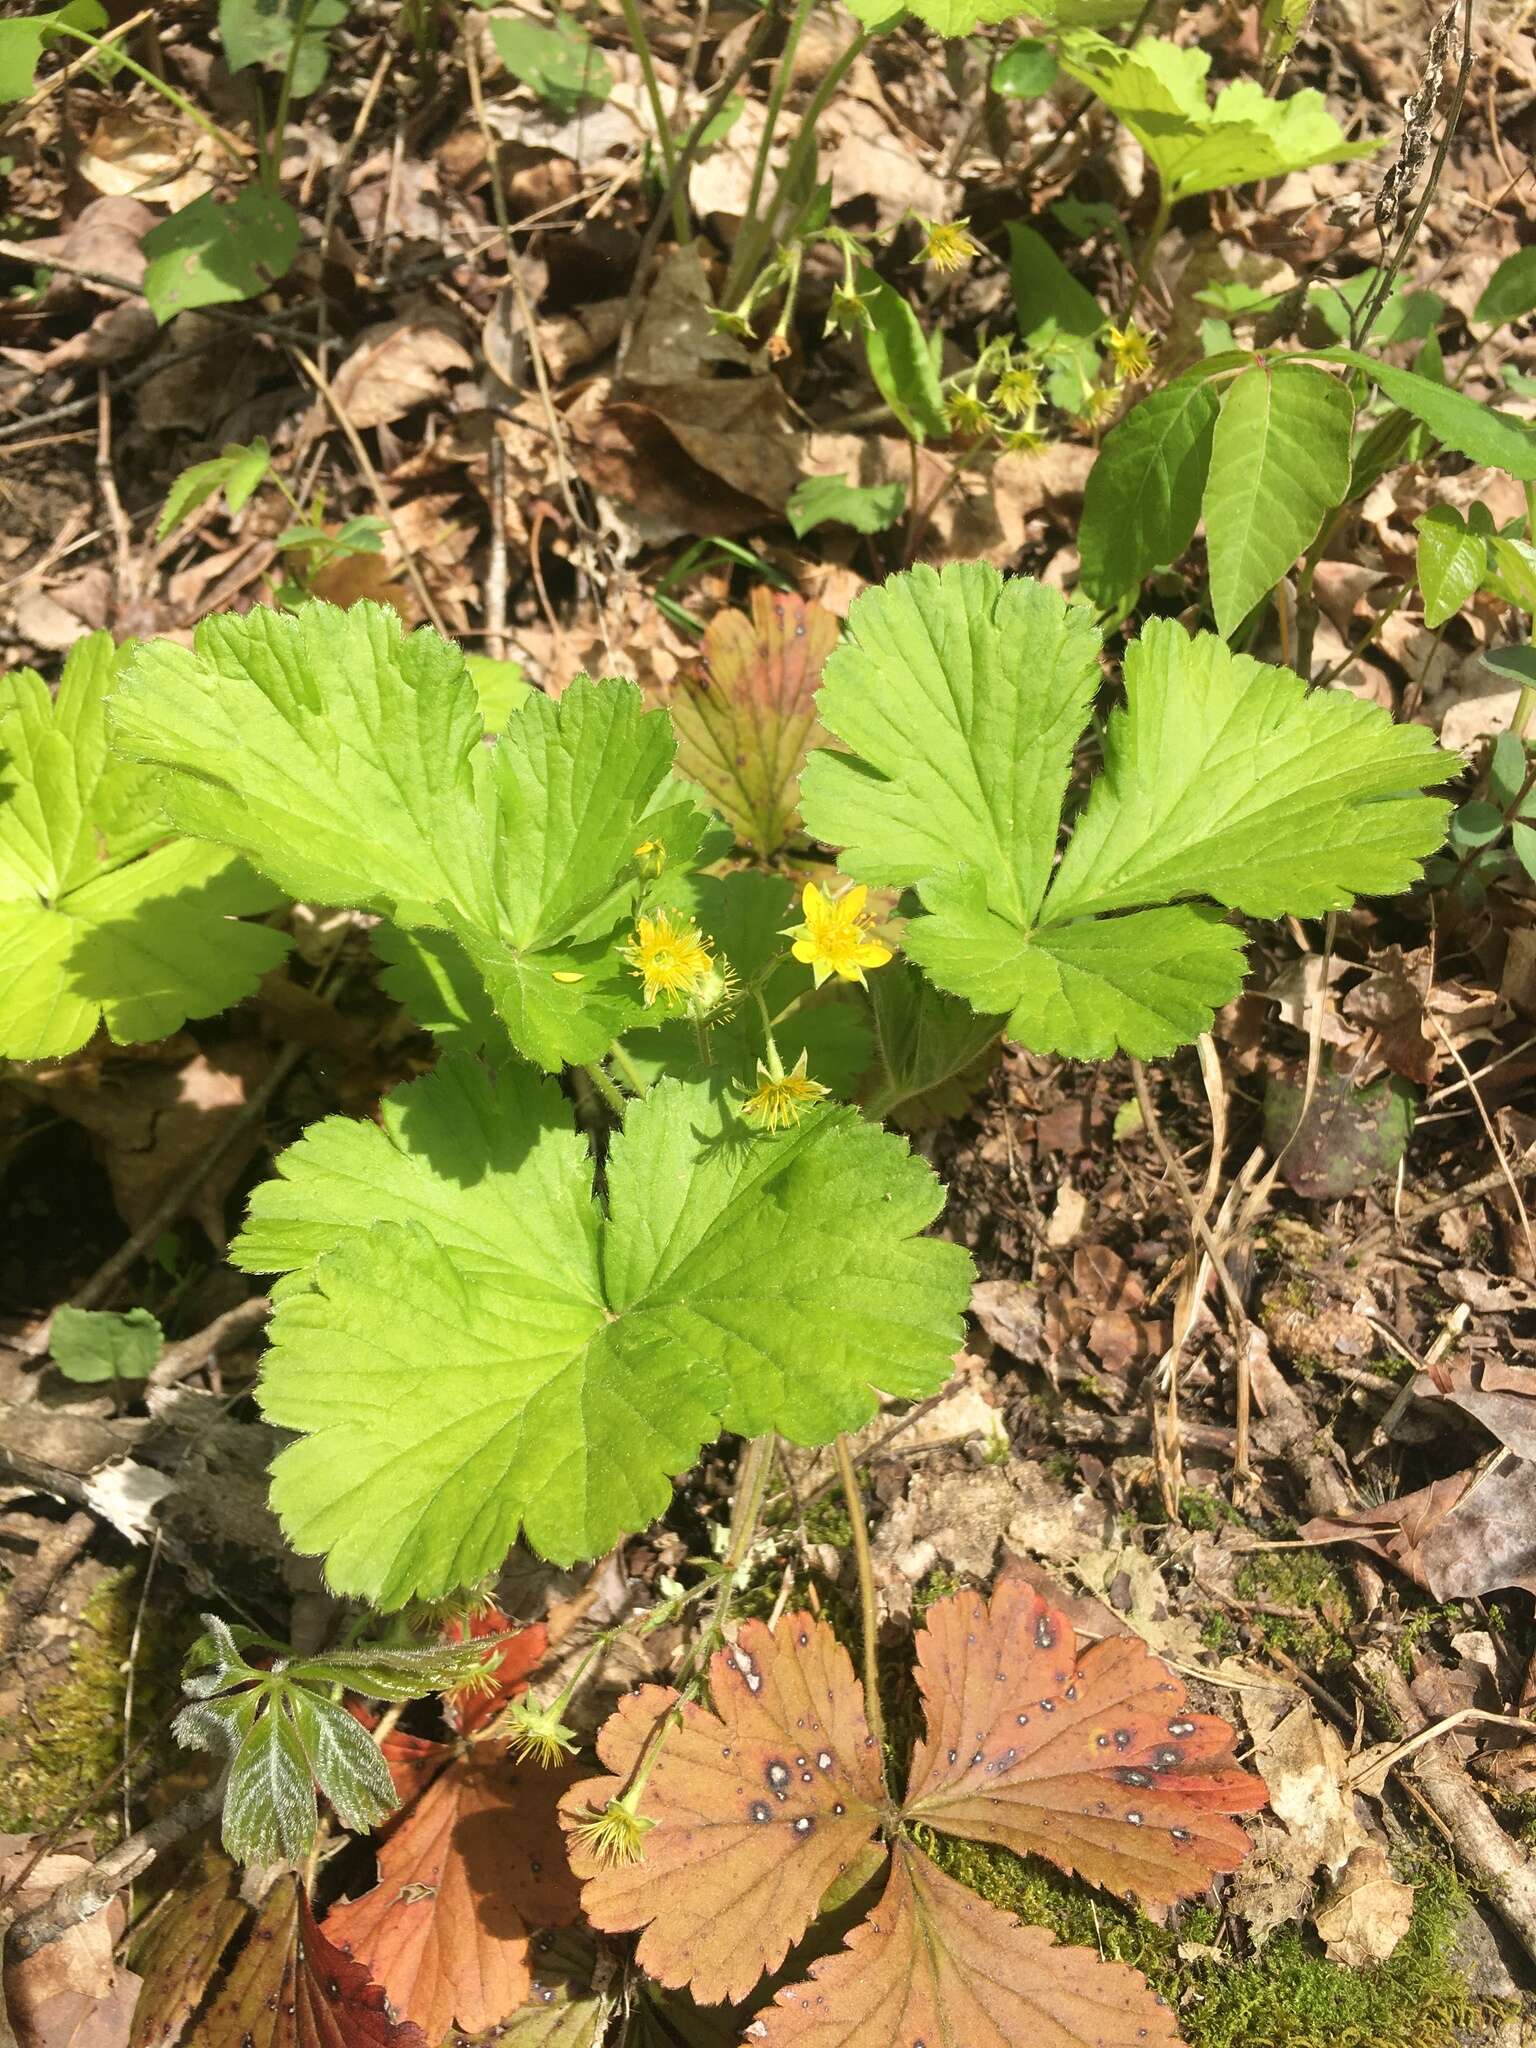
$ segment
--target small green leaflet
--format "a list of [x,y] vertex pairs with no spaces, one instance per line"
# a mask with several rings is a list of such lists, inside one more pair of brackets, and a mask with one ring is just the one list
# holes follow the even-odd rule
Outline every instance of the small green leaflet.
[[1444,504],[1432,507],[1415,521],[1417,536],[1417,574],[1424,601],[1424,624],[1433,631],[1448,622],[1482,586],[1489,569],[1489,541],[1494,529],[1491,514],[1478,502],[1467,519],[1455,508]]
[[109,16],[98,0],[72,0],[64,8],[0,22],[0,104],[13,104],[27,98],[34,88],[38,64],[52,40],[71,25],[94,33],[109,26]]
[[989,82],[992,91],[1005,98],[1034,99],[1050,90],[1056,79],[1057,67],[1055,56],[1049,44],[1034,38],[1022,37],[993,63]]
[[1374,153],[1376,142],[1347,142],[1320,93],[1308,87],[1281,101],[1268,98],[1256,80],[1241,78],[1223,87],[1212,104],[1206,97],[1209,51],[1147,36],[1127,50],[1094,33],[1078,31],[1061,38],[1060,67],[1095,94],[1132,132],[1156,170],[1167,205],[1208,190],[1245,184],[1326,162],[1337,162]]
[[786,504],[786,516],[798,539],[824,524],[841,524],[866,535],[888,530],[901,517],[905,504],[905,486],[899,481],[867,486],[853,485],[845,475],[805,477],[790,494]]
[[1536,308],[1536,246],[1528,246],[1515,252],[1500,264],[1480,296],[1473,317],[1478,324],[1496,327],[1522,319]]
[[286,274],[299,248],[299,218],[285,199],[250,187],[226,203],[206,194],[148,230],[141,242],[147,261],[142,289],[156,319],[162,326],[180,312],[203,306],[244,301],[257,296]]
[[146,1379],[158,1360],[164,1336],[157,1318],[141,1306],[123,1313],[83,1310],[64,1305],[55,1310],[50,1331],[50,1353],[60,1372],[73,1382],[87,1384]]
[[183,831],[232,846],[295,896],[380,912],[406,931],[425,927],[440,961],[469,958],[518,1050],[547,1067],[596,1058],[639,1013],[638,987],[617,953],[635,906],[638,845],[653,840],[669,865],[685,865],[700,845],[706,817],[667,784],[674,743],[665,713],[646,713],[634,685],[578,678],[558,702],[531,691],[514,704],[498,743],[485,746],[479,698],[459,652],[427,629],[406,635],[393,611],[365,602],[348,610],[308,603],[295,615],[262,611],[205,622],[190,650],[162,642],[143,649],[114,701],[115,744],[158,769],[161,801]]
[[346,18],[347,0],[219,0],[218,25],[227,67],[232,74],[254,65],[287,66],[296,34],[303,34],[292,60],[291,93],[301,98],[315,91],[324,80],[328,64],[327,32]]
[[1108,721],[1102,770],[1047,890],[1070,763],[1098,681],[1098,641],[1089,614],[1039,584],[967,563],[900,575],[854,603],[844,644],[826,665],[821,722],[852,751],[812,753],[801,786],[807,828],[845,850],[842,867],[867,883],[916,889],[925,913],[908,922],[904,948],[933,981],[987,1014],[1008,1014],[1008,1034],[1034,1049],[1100,1059],[1119,1046],[1143,1056],[1168,1052],[1196,1036],[1242,985],[1242,939],[1220,912],[1311,915],[1349,904],[1356,892],[1406,888],[1443,835],[1446,806],[1417,792],[1454,769],[1423,728],[1396,726],[1379,710],[1340,693],[1310,693],[1294,673],[1233,654],[1217,639],[1153,620],[1125,657],[1126,706]]
[[869,370],[878,390],[906,432],[919,442],[948,433],[948,422],[934,352],[907,300],[872,270],[861,266],[856,273],[856,289],[869,320],[862,330]]
[[107,634],[94,634],[71,649],[56,698],[37,674],[23,669],[0,682],[0,1055],[27,1060],[62,1057],[85,1043],[103,1020],[117,1043],[152,1041],[244,998],[287,952],[286,936],[262,926],[231,921],[273,908],[282,897],[221,849],[168,839],[150,779],[108,754],[103,705],[120,661]]
[[586,32],[559,7],[553,9],[553,26],[545,26],[519,15],[492,14],[489,25],[496,50],[507,70],[559,112],[573,112],[584,99],[597,102],[606,101],[613,87],[613,73],[604,56],[592,47]]
[[1135,590],[1152,570],[1176,562],[1194,538],[1208,469],[1219,397],[1206,376],[1199,371],[1150,394],[1113,428],[1089,474],[1079,532],[1082,589],[1107,609]]
[[1255,364],[1227,386],[1213,430],[1203,502],[1212,604],[1218,631],[1229,637],[1316,537],[1326,515],[1343,501],[1349,489],[1353,402],[1342,381],[1306,364]]
[[163,540],[220,489],[223,493],[230,513],[239,513],[270,469],[270,450],[264,437],[256,437],[250,445],[229,444],[218,457],[183,469],[172,482],[155,538]]
[[663,1510],[675,1474],[722,1428],[822,1443],[874,1413],[877,1389],[911,1397],[934,1391],[948,1375],[972,1267],[959,1247],[917,1236],[939,1211],[941,1188],[922,1160],[850,1109],[823,1109],[770,1138],[755,1135],[705,1089],[667,1080],[631,1104],[606,1160],[606,1203],[596,1201],[589,1150],[558,1087],[518,1065],[493,1078],[473,1060],[449,1054],[432,1075],[386,1098],[379,1125],[334,1117],[312,1127],[260,1190],[232,1255],[245,1269],[283,1275],[259,1397],[268,1419],[302,1435],[274,1464],[273,1502],[296,1549],[324,1553],[331,1585],[387,1608],[444,1594],[497,1568],[518,1533],[557,1561],[595,1554]]

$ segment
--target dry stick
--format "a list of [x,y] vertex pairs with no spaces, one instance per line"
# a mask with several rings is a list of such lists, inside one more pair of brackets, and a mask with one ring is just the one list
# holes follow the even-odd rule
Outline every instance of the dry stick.
[[290,353],[318,392],[344,436],[369,486],[380,514],[389,528],[398,546],[407,575],[429,621],[443,638],[449,638],[448,630],[431,596],[415,553],[401,527],[357,427],[341,403],[324,371],[302,348],[290,342]]
[[6,1968],[15,1967],[104,1909],[119,1892],[145,1872],[167,1850],[212,1819],[222,1809],[225,1775],[212,1784],[184,1797],[165,1814],[98,1859],[86,1872],[58,1887],[49,1898],[14,1920],[3,1943]]
[[[319,262],[323,266],[328,256],[347,176],[371,116],[395,53],[388,35],[366,91],[351,132],[332,173],[318,246]],[[319,324],[316,346],[317,358],[325,367],[330,346],[329,325],[329,306],[322,273],[319,300]]]
[[97,447],[95,469],[97,488],[114,540],[114,556],[110,589],[114,607],[122,606],[130,593],[132,573],[132,532],[116,485],[111,446],[112,405],[109,376],[105,368],[99,368],[97,375]]
[[492,659],[505,660],[507,655],[508,554],[506,508],[506,459],[500,421],[493,422],[489,451],[489,485],[491,529],[484,593],[484,628],[486,652]]
[[1459,1050],[1434,1015],[1429,1013],[1428,1019],[1471,1090],[1473,1100],[1498,1164],[1499,1171],[1506,1184],[1519,1216],[1529,1259],[1536,1265],[1536,1245],[1533,1241],[1530,1218],[1517,1181],[1510,1169],[1506,1153],[1485,1105],[1480,1091]]
[[[1461,1858],[1486,1890],[1501,1917],[1529,1956],[1536,1960],[1536,1870],[1496,1820],[1468,1773],[1450,1754],[1438,1747],[1421,1752],[1412,1770],[1429,1808],[1448,1831]],[[1359,1657],[1359,1670],[1373,1696],[1410,1737],[1420,1735],[1430,1724],[1404,1676],[1390,1656],[1380,1649],[1366,1649]]]
[[254,1296],[225,1312],[192,1336],[167,1346],[148,1376],[147,1388],[162,1389],[177,1385],[209,1363],[220,1349],[264,1325],[270,1316],[272,1305],[267,1296]]
[[40,1613],[56,1583],[83,1552],[97,1526],[95,1515],[81,1510],[41,1539],[35,1557],[16,1571],[7,1591],[5,1609],[0,1615],[0,1657],[7,1656],[16,1648],[28,1623]]
[[863,1676],[866,1717],[884,1768],[885,1729],[879,1682],[878,1651],[879,1621],[867,1520],[846,1436],[840,1432],[835,1440],[834,1450],[850,1523],[860,1596]]

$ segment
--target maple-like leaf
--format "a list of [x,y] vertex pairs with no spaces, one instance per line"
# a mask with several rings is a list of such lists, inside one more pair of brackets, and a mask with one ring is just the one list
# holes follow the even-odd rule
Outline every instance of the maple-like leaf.
[[[406,1737],[404,1760],[418,1788],[411,1804],[396,1818],[378,1850],[378,1885],[359,1898],[333,1907],[325,1922],[326,1935],[365,1965],[397,2011],[410,2017],[437,2044],[454,2024],[470,2032],[497,2024],[521,2005],[532,1987],[531,1944],[535,1931],[568,1925],[577,1916],[578,1896],[555,1817],[555,1803],[571,1782],[571,1774],[512,1765],[501,1742],[446,1746]],[[393,1767],[396,1736],[384,1743],[385,1758]]]
[[1102,1961],[1091,1949],[1058,1947],[1050,1933],[1011,1918],[941,1872],[930,1859],[901,1842],[893,1852],[891,1876],[879,1904],[852,1934],[843,1950],[814,1964],[808,1981],[785,1988],[747,2030],[747,2040],[773,2048],[937,2048],[949,2043],[988,2048],[1178,2048],[1174,2016],[1133,1967]]
[[[602,1869],[578,1837],[573,1837],[572,1866],[585,1880],[582,1905],[592,1925],[608,1933],[645,1928],[636,1954],[646,1971],[665,1986],[688,1986],[703,2003],[741,1999],[807,1929],[827,1888],[855,1860],[875,1829],[884,1801],[879,1761],[848,1656],[825,1623],[797,1613],[770,1630],[760,1622],[745,1623],[732,1647],[713,1657],[710,1674],[713,1709],[686,1702],[645,1784],[640,1810],[654,1825],[645,1836],[642,1863]],[[672,1710],[678,1696],[667,1688],[646,1687],[627,1697],[599,1735],[599,1756],[614,1776],[578,1787],[563,1802],[568,1826],[619,1793],[659,1716]]]
[[823,664],[838,639],[838,620],[820,605],[758,585],[751,594],[751,614],[727,609],[717,614],[704,632],[697,673],[683,673],[670,706],[678,737],[678,767],[706,791],[740,841],[766,860],[780,851],[797,828],[797,782],[807,749],[817,737],[815,698]]
[[1230,1766],[1231,1729],[1187,1710],[1182,1686],[1139,1640],[1114,1638],[1078,1654],[1069,1620],[1023,1583],[1004,1583],[990,1602],[966,1593],[930,1608],[917,1655],[927,1723],[901,1809],[888,1799],[851,1665],[826,1626],[803,1614],[747,1627],[711,1664],[712,1711],[651,1687],[627,1699],[599,1736],[599,1754],[614,1774],[565,1798],[567,1827],[622,1790],[660,1714],[678,1715],[639,1791],[641,1860],[605,1868],[577,1833],[572,1855],[589,1921],[602,1931],[643,1930],[637,1956],[650,1975],[708,2002],[740,1996],[804,1934],[827,1887],[846,1869],[869,1862],[875,1829],[894,1842],[885,1896],[847,1945],[754,2022],[747,2037],[809,2048],[889,2048],[889,2044],[987,2042],[998,2048],[1171,2048],[1173,2023],[1138,1974],[1016,1924],[944,1876],[917,1847],[913,1832],[926,1828],[1042,1854],[1066,1870],[1155,1902],[1189,1895],[1240,1861],[1248,1841],[1228,1816],[1263,1804],[1263,1784]]
[[1221,1719],[1189,1712],[1183,1685],[1137,1636],[1113,1636],[1078,1653],[1071,1623],[1022,1580],[1005,1580],[987,1603],[968,1593],[932,1606],[918,1640],[917,1678],[926,1708],[926,1734],[916,1747],[904,1810],[906,1817],[950,1833],[1042,1855],[1064,1870],[1147,1902],[1170,1902],[1205,1889],[1215,1872],[1235,1869],[1248,1851],[1248,1837],[1230,1816],[1264,1804],[1264,1785],[1231,1764],[1232,1731]]
[[392,2017],[383,1991],[360,1965],[338,1951],[316,1925],[307,1895],[296,1879],[285,1875],[277,1880],[226,1982],[197,2026],[197,2048],[437,2048],[417,2025]]

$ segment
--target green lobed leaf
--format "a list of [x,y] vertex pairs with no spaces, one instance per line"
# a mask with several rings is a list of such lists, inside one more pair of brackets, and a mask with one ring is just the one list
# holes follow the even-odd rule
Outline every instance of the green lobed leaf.
[[824,524],[841,524],[866,535],[888,530],[901,516],[905,505],[906,488],[900,481],[868,486],[853,485],[845,475],[805,477],[790,494],[786,504],[786,517],[798,539]]
[[906,0],[915,17],[943,37],[952,38],[969,35],[976,27],[1008,20],[1025,11],[1019,0]]
[[1218,409],[1217,394],[1206,377],[1198,372],[1156,391],[1133,407],[1108,435],[1088,477],[1079,532],[1082,588],[1103,607],[1110,607],[1138,586],[1152,570],[1178,560],[1193,539],[1210,461],[1213,429]]
[[1255,79],[1238,79],[1224,86],[1211,103],[1205,97],[1210,51],[1147,35],[1128,49],[1080,30],[1061,38],[1061,68],[1094,93],[1130,129],[1157,171],[1165,200],[1169,205],[1199,192],[1249,183],[1326,162],[1338,162],[1375,152],[1376,142],[1347,142],[1320,93],[1308,87],[1283,100],[1270,99]]
[[1353,402],[1343,382],[1307,365],[1255,364],[1227,386],[1214,426],[1203,500],[1212,605],[1218,630],[1228,637],[1316,538],[1326,514],[1342,503],[1349,489]]
[[870,323],[862,330],[870,373],[880,393],[906,432],[921,443],[930,437],[942,438],[949,430],[943,394],[930,346],[915,313],[904,297],[869,268],[860,265],[856,273],[856,289]]
[[283,197],[249,187],[227,203],[206,194],[146,231],[141,244],[147,260],[142,291],[158,323],[163,325],[179,313],[202,306],[245,301],[257,296],[287,274],[297,253],[300,236],[298,216]]
[[1465,603],[1480,589],[1488,572],[1489,554],[1488,531],[1469,523],[1455,507],[1437,504],[1414,521],[1418,537],[1416,570],[1424,601],[1424,624],[1435,630],[1459,612]]
[[259,1398],[268,1419],[303,1435],[274,1465],[273,1500],[297,1549],[325,1553],[331,1583],[386,1607],[447,1592],[496,1568],[520,1530],[543,1553],[564,1560],[595,1553],[662,1510],[671,1479],[721,1427],[820,1442],[873,1414],[877,1389],[913,1396],[942,1385],[959,1332],[970,1261],[958,1248],[915,1236],[936,1214],[942,1194],[927,1166],[851,1110],[820,1109],[772,1138],[755,1136],[705,1091],[668,1080],[631,1105],[606,1159],[606,1204],[595,1201],[590,1157],[560,1090],[519,1067],[492,1078],[472,1061],[449,1055],[432,1075],[385,1099],[379,1125],[333,1118],[312,1127],[253,1198],[250,1222],[231,1254],[246,1269],[283,1273]]
[[458,652],[427,629],[406,635],[393,611],[364,602],[347,611],[314,603],[293,614],[260,611],[206,622],[190,650],[162,642],[142,650],[113,704],[115,743],[157,770],[161,802],[184,831],[231,845],[297,896],[376,911],[407,931],[426,928],[438,969],[410,968],[411,946],[396,950],[397,970],[428,990],[434,973],[462,984],[468,958],[518,1050],[548,1067],[595,1058],[639,1012],[638,987],[617,953],[634,905],[638,845],[655,841],[668,865],[688,865],[698,852],[706,818],[667,782],[674,743],[665,713],[647,713],[633,684],[578,678],[558,702],[531,691],[513,709],[498,743],[485,747],[478,694]]
[[142,1306],[123,1312],[81,1310],[65,1304],[55,1311],[50,1328],[50,1347],[53,1360],[64,1377],[81,1384],[109,1383],[115,1380],[144,1380],[158,1360],[164,1336],[158,1320]]
[[104,703],[122,661],[107,634],[95,634],[70,650],[56,697],[33,671],[19,670],[0,683],[0,1054],[19,1059],[60,1058],[85,1043],[103,1020],[117,1042],[151,1041],[244,998],[287,951],[282,933],[233,920],[274,907],[281,897],[227,851],[180,840],[153,846],[167,832],[150,777],[108,755]]
[[812,755],[801,794],[809,827],[847,850],[842,864],[861,881],[916,890],[924,911],[907,924],[904,948],[933,981],[987,1015],[1008,1015],[1008,1034],[1035,1049],[1100,1059],[1121,1045],[1144,1056],[1170,1051],[1197,1035],[1242,985],[1242,938],[1206,900],[1256,915],[1312,915],[1350,903],[1354,892],[1405,888],[1442,838],[1446,805],[1416,793],[1450,769],[1431,737],[1343,694],[1310,693],[1296,674],[1233,654],[1214,635],[1191,636],[1172,621],[1152,621],[1125,658],[1126,707],[1108,721],[1102,769],[1043,903],[1073,743],[1086,717],[1097,673],[1096,637],[1086,616],[1037,584],[1007,583],[979,564],[904,574],[858,599],[820,699],[823,723],[853,751]]

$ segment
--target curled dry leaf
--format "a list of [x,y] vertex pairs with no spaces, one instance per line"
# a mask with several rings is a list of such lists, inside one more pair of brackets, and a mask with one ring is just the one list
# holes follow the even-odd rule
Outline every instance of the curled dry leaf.
[[283,1875],[274,1886],[247,1943],[196,2031],[198,2048],[430,2048],[419,2026],[392,2018],[384,1993],[364,1968],[338,1951],[316,1926],[306,1893],[294,1878]]
[[681,676],[670,706],[678,735],[678,767],[703,787],[741,842],[765,859],[774,857],[798,827],[798,780],[808,747],[819,737],[814,702],[823,664],[838,638],[838,623],[831,613],[794,595],[756,586],[751,595],[751,615],[731,609],[717,614],[705,631],[698,669]]
[[775,2004],[747,2028],[746,2040],[782,2048],[939,2048],[942,2043],[995,2044],[995,2048],[1174,2048],[1179,2039],[1172,2014],[1133,1967],[1103,1962],[1090,1950],[1058,1947],[1047,1930],[1020,1924],[939,1871],[928,1858],[902,1843],[894,1852],[891,1878],[880,1904],[852,1934],[845,1949],[813,1966],[810,1980],[781,1991]]
[[[641,1967],[665,1986],[688,1985],[703,2003],[741,1999],[808,1928],[828,1887],[854,1860],[875,1830],[884,1798],[878,1761],[850,1661],[827,1625],[801,1613],[785,1618],[771,1633],[763,1623],[746,1623],[733,1647],[716,1655],[710,1668],[714,1711],[686,1702],[646,1783],[641,1811],[653,1822],[640,1864],[604,1870],[574,1837],[571,1864],[586,1881],[581,1902],[592,1925],[607,1933],[645,1928],[637,1952]],[[599,1756],[614,1776],[591,1782],[566,1797],[563,1814],[570,1825],[620,1792],[659,1716],[672,1710],[678,1696],[668,1688],[646,1687],[626,1698],[598,1736]]]
[[1153,1902],[1191,1895],[1242,1860],[1248,1839],[1229,1816],[1263,1805],[1263,1784],[1231,1766],[1231,1729],[1186,1707],[1183,1687],[1137,1638],[1113,1637],[1078,1654],[1069,1620],[1024,1582],[1004,1582],[989,1603],[966,1593],[932,1607],[919,1642],[918,1674],[928,1720],[902,1808],[889,1801],[849,1660],[826,1626],[803,1614],[747,1627],[711,1664],[712,1711],[654,1687],[626,1699],[598,1740],[612,1775],[565,1799],[568,1826],[622,1790],[661,1714],[678,1713],[640,1792],[640,1813],[651,1822],[639,1864],[604,1870],[579,1843],[573,1853],[588,1918],[601,1931],[644,1929],[637,1957],[648,1974],[708,2002],[741,1997],[804,1934],[828,1885],[867,1852],[877,1827],[894,1842],[885,1897],[847,1944],[752,2024],[748,2038],[815,2048],[871,2048],[988,2040],[999,2048],[1171,2048],[1174,2023],[1138,1975],[1018,1925],[944,1876],[908,1837],[908,1823],[1043,1855],[1063,1869]]

